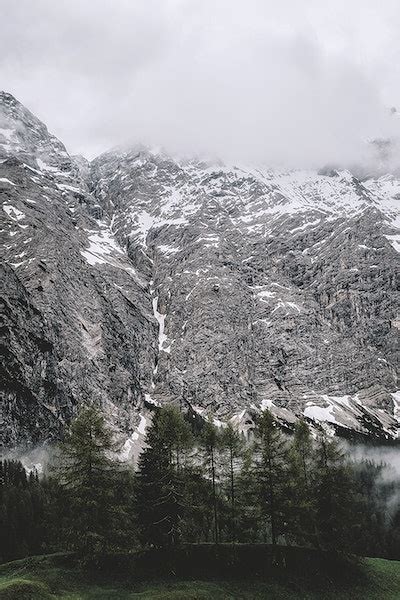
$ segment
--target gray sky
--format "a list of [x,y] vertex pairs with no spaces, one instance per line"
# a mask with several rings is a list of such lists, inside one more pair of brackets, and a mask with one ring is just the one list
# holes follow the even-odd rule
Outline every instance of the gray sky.
[[311,166],[330,162],[358,160],[365,151],[365,140],[379,136],[400,135],[400,117],[390,117],[388,108],[400,105],[400,0],[22,0],[0,0],[0,88],[12,93],[42,119],[66,145],[69,151],[91,157],[121,142],[148,143],[180,152],[204,152],[237,161],[285,162],[292,165]]

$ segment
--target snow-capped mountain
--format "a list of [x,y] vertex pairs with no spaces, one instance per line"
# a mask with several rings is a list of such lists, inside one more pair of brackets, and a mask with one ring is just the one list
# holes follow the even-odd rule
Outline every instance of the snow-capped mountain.
[[142,436],[150,404],[180,403],[219,424],[230,419],[243,430],[251,429],[257,412],[268,406],[286,427],[302,414],[312,422],[327,422],[340,433],[357,432],[380,437],[397,437],[400,413],[397,377],[399,360],[398,270],[400,181],[390,174],[362,181],[347,171],[278,171],[175,156],[141,147],[111,150],[89,163],[80,157],[70,157],[61,143],[48,133],[46,127],[10,95],[0,94],[0,191],[3,208],[5,335],[6,360],[2,434],[4,445],[42,441],[57,436],[77,404],[92,400],[102,403],[115,427],[130,441]]

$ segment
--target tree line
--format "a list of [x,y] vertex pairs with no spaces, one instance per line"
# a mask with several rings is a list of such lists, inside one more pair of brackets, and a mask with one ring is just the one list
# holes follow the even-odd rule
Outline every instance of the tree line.
[[173,407],[155,410],[136,469],[112,458],[115,450],[112,433],[106,425],[104,417],[96,408],[86,406],[72,423],[48,471],[40,479],[35,472],[27,473],[19,461],[0,460],[0,561],[6,561],[33,554],[71,550],[83,557],[115,552],[128,552],[143,548],[166,548],[188,543],[264,543],[302,546],[364,555],[400,558],[400,509],[396,500],[396,482],[384,478],[385,466],[367,462],[352,463],[335,440],[321,430],[316,439],[305,422],[299,421],[290,437],[281,431],[268,410],[260,415],[253,442],[247,441],[230,425],[219,429],[205,421],[200,424]]

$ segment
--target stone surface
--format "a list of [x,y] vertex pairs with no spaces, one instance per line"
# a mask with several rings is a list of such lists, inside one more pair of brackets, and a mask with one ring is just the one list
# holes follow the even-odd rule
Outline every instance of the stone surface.
[[130,442],[141,436],[151,404],[179,403],[220,424],[231,418],[242,431],[250,430],[257,412],[268,406],[287,427],[303,414],[312,422],[326,422],[339,432],[358,431],[381,437],[397,435],[398,425],[399,305],[399,218],[400,180],[391,174],[362,180],[343,170],[280,172],[177,157],[142,147],[111,150],[89,163],[81,157],[72,157],[35,117],[7,93],[0,95],[0,182],[6,275],[2,293],[5,303],[5,393],[2,434],[4,445],[38,442],[56,437],[81,402],[101,402],[129,454]]
[[[128,435],[139,421],[136,407],[142,403],[143,390],[150,382],[157,330],[145,278],[136,272],[125,252],[114,240],[106,223],[97,220],[96,201],[87,191],[87,184],[81,180],[82,166],[77,167],[60,143],[54,144],[46,129],[32,118],[27,127],[27,136],[21,136],[17,145],[3,145],[0,157],[0,192],[2,207],[2,246],[7,278],[2,278],[1,296],[7,308],[4,312],[5,354],[3,385],[1,441],[6,446],[42,441],[58,436],[62,426],[82,402],[102,403],[115,427]],[[13,101],[11,114],[7,109],[10,102],[7,95],[1,126],[21,130],[20,114],[25,115],[25,109]],[[43,167],[51,162],[42,152],[42,148],[50,148],[52,168]],[[42,137],[37,155],[35,151],[38,136]]]

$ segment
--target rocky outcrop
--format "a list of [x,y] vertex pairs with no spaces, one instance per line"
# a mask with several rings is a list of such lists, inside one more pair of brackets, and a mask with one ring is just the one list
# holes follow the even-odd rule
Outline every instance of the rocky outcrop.
[[[61,143],[11,96],[2,94],[0,125],[0,191],[4,217],[5,259],[9,275],[16,279],[17,298],[6,288],[3,296],[10,311],[5,346],[11,370],[6,368],[3,443],[30,442],[57,436],[80,402],[101,402],[117,430],[130,439],[140,436],[150,404],[177,402],[218,423],[230,420],[247,432],[259,411],[268,406],[282,423],[290,427],[298,416],[330,423],[338,432],[357,431],[376,436],[398,435],[397,380],[399,359],[398,208],[400,181],[390,175],[360,181],[348,171],[280,172],[174,157],[141,147],[112,150],[89,163],[81,157],[69,157]],[[22,385],[26,391],[14,390],[15,381]],[[44,350],[36,339],[48,343]]]
[[312,172],[280,173],[177,159],[141,148],[107,153],[92,162],[92,191],[104,208],[106,218],[112,219],[113,231],[137,268],[149,274],[155,309],[162,326],[155,377],[149,394],[158,403],[183,400],[211,418],[230,419],[246,407],[255,410],[267,405],[277,413],[282,410],[330,421],[334,425],[394,436],[398,428],[394,413],[398,366],[398,254],[396,250],[396,222],[399,182],[390,176],[361,182],[349,173],[332,171],[325,175]]
[[[4,146],[5,156],[0,164],[0,191],[2,206],[3,257],[9,277],[2,280],[2,297],[7,308],[6,317],[3,417],[1,440],[5,446],[47,440],[59,435],[62,427],[82,402],[98,402],[105,408],[112,422],[120,431],[130,433],[139,419],[136,409],[143,399],[142,389],[149,385],[155,347],[156,325],[145,280],[136,272],[123,249],[118,246],[105,223],[97,221],[93,213],[97,202],[88,192],[80,177],[81,171],[67,155],[63,145],[54,145],[60,152],[59,164],[54,150],[50,170],[34,152],[25,163],[29,148]],[[34,122],[29,128],[29,133],[35,140],[37,135],[47,136],[45,128],[33,133]],[[39,148],[53,148],[51,137],[39,144]],[[13,112],[7,123],[10,130],[20,124],[13,121]]]

